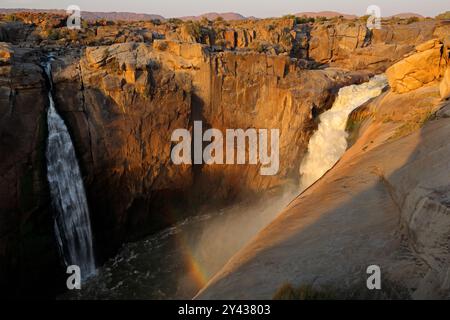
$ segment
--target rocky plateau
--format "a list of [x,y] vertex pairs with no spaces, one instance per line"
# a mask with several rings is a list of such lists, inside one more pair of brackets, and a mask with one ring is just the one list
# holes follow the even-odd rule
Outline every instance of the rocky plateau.
[[[199,294],[198,298],[270,298],[284,282],[322,286],[335,285],[352,273],[355,278],[345,278],[347,288],[357,286],[357,275],[371,258],[383,256],[382,267],[388,271],[390,281],[401,285],[412,298],[449,298],[448,264],[450,153],[449,134],[450,58],[450,21],[420,18],[412,22],[398,18],[383,20],[382,29],[369,30],[361,19],[336,18],[304,23],[294,18],[227,21],[222,20],[113,22],[104,20],[89,21],[79,30],[68,30],[61,14],[23,12],[1,17],[0,26],[0,285],[2,295],[52,296],[61,291],[60,278],[64,277],[55,242],[45,162],[47,93],[49,87],[42,68],[42,60],[51,53],[54,57],[52,64],[53,95],[56,107],[69,129],[83,176],[92,220],[96,254],[100,263],[113,255],[124,242],[136,240],[204,210],[252,198],[262,198],[269,192],[281,192],[285,186],[298,183],[300,164],[307,150],[308,143],[318,124],[318,116],[331,107],[341,87],[365,82],[374,74],[387,73],[389,89],[353,112],[347,125],[353,144],[335,167],[320,180],[300,195],[261,233],[233,257]],[[174,165],[170,160],[172,132],[180,127],[192,131],[194,120],[209,128],[280,128],[280,170],[276,176],[261,176],[257,165]],[[332,276],[325,274],[332,264],[337,267]],[[52,275],[56,282],[49,286],[45,275]],[[323,272],[315,279],[319,265]]]

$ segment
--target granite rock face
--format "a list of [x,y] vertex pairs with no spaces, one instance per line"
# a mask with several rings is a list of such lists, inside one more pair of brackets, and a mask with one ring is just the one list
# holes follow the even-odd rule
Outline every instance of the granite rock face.
[[[298,24],[292,19],[278,19],[221,23],[131,22],[125,25],[96,21],[77,32],[67,31],[61,16],[25,15],[18,21],[0,23],[0,41],[0,60],[0,177],[0,287],[11,290],[16,284],[7,279],[21,278],[24,282],[14,289],[20,292],[46,272],[60,272],[54,243],[53,226],[45,169],[45,153],[47,88],[39,62],[50,50],[56,54],[53,64],[54,98],[56,107],[68,126],[80,164],[87,192],[99,261],[111,255],[121,243],[161,229],[208,206],[228,204],[241,198],[257,196],[264,197],[264,193],[298,180],[298,169],[310,138],[317,125],[317,116],[331,106],[338,90],[343,86],[366,81],[370,75],[383,71],[407,55],[417,63],[414,73],[424,60],[433,63],[433,69],[419,72],[420,86],[441,80],[441,94],[444,99],[448,92],[448,68],[434,66],[440,49],[447,48],[448,25],[427,21],[404,25],[386,25],[380,30],[369,31],[362,21],[334,21]],[[183,128],[192,132],[194,121],[202,121],[204,128],[228,129],[243,128],[280,129],[280,163],[278,175],[262,176],[256,165],[173,165],[169,155],[174,144],[170,140],[173,130]],[[414,89],[415,85],[403,84],[402,75],[408,67],[402,67],[399,72],[392,72],[392,87]],[[448,56],[440,56],[440,61],[448,61]]]
[[111,45],[115,43],[136,42],[151,43],[158,39],[205,44],[216,50],[251,51],[275,55],[284,55],[311,62],[317,65],[330,65],[355,70],[366,70],[382,72],[393,63],[402,59],[404,55],[414,50],[414,46],[425,41],[448,34],[448,24],[432,20],[426,20],[410,23],[400,22],[394,19],[384,21],[381,29],[368,30],[366,21],[358,19],[343,20],[333,19],[311,23],[300,23],[293,18],[229,21],[186,21],[150,21],[119,23],[100,21],[89,23],[77,32],[69,31],[64,28],[64,19],[56,15],[34,14],[19,14],[20,21],[0,24],[0,35],[4,33],[9,42],[26,41],[36,46],[84,46]]
[[450,96],[450,67],[447,67],[446,72],[445,70],[443,78],[440,84],[440,94],[442,99],[448,99]]
[[[198,299],[271,299],[286,281],[294,287],[309,285],[315,290],[343,299],[448,299],[450,295],[448,276],[449,252],[448,248],[450,179],[448,161],[450,150],[448,135],[450,127],[448,101],[441,102],[438,80],[402,93],[395,92],[391,89],[357,109],[350,117],[350,121],[359,122],[356,141],[335,166],[313,185],[299,196],[270,224],[241,250],[217,273],[197,296]],[[380,266],[382,286],[380,291],[366,289],[367,268],[372,265]],[[418,47],[419,54],[434,49],[435,43],[425,43]],[[433,60],[438,65],[429,65],[430,69],[439,67],[439,60]]]
[[47,90],[42,71],[39,65],[38,53],[32,50],[19,48],[0,42],[0,151],[1,157],[0,172],[0,279],[1,295],[9,296],[21,292],[29,296],[52,294],[56,287],[48,279],[54,276],[58,265],[57,250],[53,235],[52,215],[49,206],[50,202],[45,170],[46,112],[47,102]]
[[[443,74],[443,78],[440,84],[440,94],[442,99],[448,99],[450,96],[450,36],[447,35],[447,36],[443,38],[443,49],[442,56],[443,54],[443,59],[442,63],[447,65],[447,67],[444,72]],[[450,27],[449,30],[450,32]]]
[[447,65],[446,57],[448,49],[443,47],[442,40],[434,39],[417,46],[414,53],[390,67],[386,72],[390,85],[394,92],[405,93],[414,90],[434,81],[437,80],[443,76]]
[[[158,39],[152,46],[139,43],[129,43],[88,48],[79,56],[62,56],[54,61],[53,76],[55,87],[55,100],[72,133],[83,170],[93,216],[93,226],[101,247],[114,248],[113,243],[158,229],[182,217],[192,213],[192,209],[210,203],[226,203],[234,199],[257,194],[297,179],[297,168],[306,149],[308,139],[315,126],[315,116],[330,106],[339,88],[348,84],[361,82],[368,79],[368,73],[352,73],[336,70],[305,70],[289,58],[282,56],[269,56],[257,53],[211,52],[205,45]],[[225,129],[255,128],[280,130],[280,170],[276,176],[261,176],[257,165],[174,165],[169,157],[173,144],[170,139],[173,130],[182,128],[192,131],[193,121],[202,121],[204,128],[216,128],[225,133]]]

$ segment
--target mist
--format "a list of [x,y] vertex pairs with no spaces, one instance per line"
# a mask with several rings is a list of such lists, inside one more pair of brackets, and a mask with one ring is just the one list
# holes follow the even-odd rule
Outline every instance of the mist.
[[217,213],[212,213],[213,217],[204,221],[203,225],[197,230],[186,230],[185,234],[192,256],[202,269],[205,274],[205,280],[209,280],[218,271],[225,265],[228,260],[265,227],[281,212],[298,193],[297,187],[292,185],[284,187],[282,191],[265,197],[261,200],[256,202],[248,201],[239,203],[224,209]]

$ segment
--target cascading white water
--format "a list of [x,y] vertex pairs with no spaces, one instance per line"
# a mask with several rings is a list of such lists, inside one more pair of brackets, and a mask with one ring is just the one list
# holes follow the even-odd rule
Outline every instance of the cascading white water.
[[83,183],[72,142],[66,126],[63,120],[56,111],[52,95],[51,60],[45,64],[45,69],[50,85],[48,96],[50,105],[47,112],[48,136],[46,153],[47,163],[47,174],[52,202],[55,212],[54,228],[60,251],[66,265],[79,265],[81,272],[81,276],[84,280],[95,274],[95,265],[92,240],[92,235],[88,207]]
[[377,75],[365,83],[358,85],[351,85],[340,89],[337,97],[331,109],[320,115],[319,119],[320,121],[318,129],[309,140],[308,151],[300,166],[300,189],[303,191],[320,178],[337,162],[347,149],[347,133],[345,129],[348,117],[352,111],[370,99],[379,96],[384,88],[388,85],[385,75]]

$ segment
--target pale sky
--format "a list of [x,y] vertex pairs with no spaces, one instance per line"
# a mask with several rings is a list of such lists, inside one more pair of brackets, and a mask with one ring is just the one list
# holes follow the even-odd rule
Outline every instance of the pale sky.
[[33,0],[0,0],[0,8],[24,8],[47,9],[64,9],[71,5],[78,5],[82,10],[107,12],[116,11],[159,14],[165,17],[171,17],[193,15],[209,12],[237,12],[245,16],[268,17],[274,17],[304,11],[321,11],[328,10],[359,15],[364,15],[368,5],[378,5],[381,9],[382,16],[388,16],[403,12],[413,12],[428,16],[434,16],[439,13],[450,10],[450,0],[306,0],[185,0],[125,0],[121,1],[113,0],[43,0],[39,1]]

